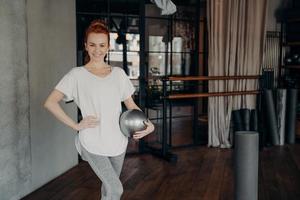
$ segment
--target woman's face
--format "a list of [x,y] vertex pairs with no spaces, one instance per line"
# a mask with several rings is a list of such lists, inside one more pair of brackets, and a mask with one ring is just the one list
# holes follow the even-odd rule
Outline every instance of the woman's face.
[[104,58],[107,53],[109,48],[108,39],[107,35],[103,33],[90,33],[87,38],[87,42],[85,44],[86,51],[87,51],[90,58],[90,61],[95,62],[103,62],[104,60]]

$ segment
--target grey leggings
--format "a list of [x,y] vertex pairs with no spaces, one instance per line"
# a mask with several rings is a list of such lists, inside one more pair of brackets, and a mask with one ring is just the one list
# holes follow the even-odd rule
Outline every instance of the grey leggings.
[[88,161],[89,164],[93,170],[100,179],[102,181],[101,194],[101,200],[120,200],[121,196],[123,192],[123,187],[121,182],[119,178],[122,168],[124,160],[125,154],[125,152],[119,156],[111,157],[96,155],[89,152],[86,149],[82,148],[82,155],[84,160]]

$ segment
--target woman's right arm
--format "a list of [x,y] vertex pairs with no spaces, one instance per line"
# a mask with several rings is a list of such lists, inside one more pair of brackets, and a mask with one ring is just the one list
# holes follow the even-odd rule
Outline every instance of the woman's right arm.
[[77,131],[87,128],[92,128],[98,125],[99,125],[99,121],[93,116],[88,116],[86,117],[79,123],[74,122],[63,110],[60,105],[59,102],[63,99],[64,95],[63,93],[55,89],[54,89],[48,97],[44,104],[44,107],[52,113],[57,119],[73,129]]

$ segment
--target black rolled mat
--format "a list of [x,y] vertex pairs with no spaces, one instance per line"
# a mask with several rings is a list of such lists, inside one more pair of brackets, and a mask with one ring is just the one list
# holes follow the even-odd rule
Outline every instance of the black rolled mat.
[[257,111],[254,109],[253,108],[250,112],[250,131],[258,131],[258,118]]
[[242,130],[246,131],[250,131],[250,109],[242,109],[240,110],[243,122],[243,127],[244,129]]
[[264,99],[265,113],[267,120],[267,132],[269,132],[270,140],[271,138],[271,143],[274,145],[279,145],[279,136],[277,126],[277,119],[276,114],[275,105],[273,97],[273,93],[272,90],[268,89],[264,89],[263,93]]
[[240,110],[233,110],[232,113],[232,117],[233,121],[234,131],[240,131],[244,130],[243,124],[244,125]]
[[294,144],[295,142],[296,121],[297,103],[297,96],[298,90],[296,89],[288,89],[287,92],[287,101],[286,120],[286,127],[285,136],[286,143],[290,144]]

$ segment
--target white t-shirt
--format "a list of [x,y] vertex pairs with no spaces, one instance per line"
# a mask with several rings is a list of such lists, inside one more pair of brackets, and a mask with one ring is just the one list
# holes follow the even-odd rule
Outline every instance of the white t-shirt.
[[100,124],[94,128],[89,128],[81,130],[75,140],[76,147],[79,153],[81,154],[80,144],[88,151],[94,154],[106,156],[116,156],[125,152],[128,144],[128,138],[122,134],[119,125],[119,117],[121,113],[121,102],[129,98],[134,92],[134,88],[131,82],[125,73],[124,70],[118,67],[112,67],[111,73],[102,78],[93,74],[83,67],[74,67],[62,78],[55,88],[64,94],[64,100],[67,101],[74,100],[74,101],[80,109],[83,117],[90,115],[96,116],[99,120]]

